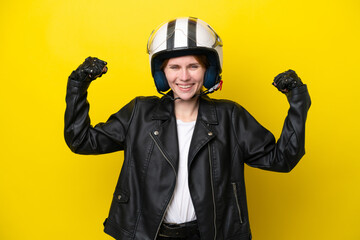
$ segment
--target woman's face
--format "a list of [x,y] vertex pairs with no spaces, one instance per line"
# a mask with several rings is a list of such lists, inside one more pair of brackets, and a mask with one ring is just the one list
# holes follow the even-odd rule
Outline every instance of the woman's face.
[[201,89],[203,85],[203,81],[206,68],[199,63],[197,59],[194,56],[190,55],[189,56],[185,56],[173,58],[170,59],[164,69],[164,72],[169,85],[173,92],[175,98],[179,98],[185,101],[187,100],[191,100],[195,94],[199,94]]

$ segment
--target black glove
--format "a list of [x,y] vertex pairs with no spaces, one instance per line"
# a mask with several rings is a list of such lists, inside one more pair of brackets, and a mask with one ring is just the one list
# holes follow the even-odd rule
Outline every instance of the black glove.
[[107,63],[95,57],[89,57],[85,59],[85,60],[76,70],[72,72],[69,78],[74,80],[77,81],[88,81],[90,82],[101,76],[107,72]]
[[284,72],[277,75],[274,79],[273,85],[280,91],[283,93],[287,93],[291,91],[293,89],[302,86],[303,84],[301,80],[293,70],[289,69],[289,70]]

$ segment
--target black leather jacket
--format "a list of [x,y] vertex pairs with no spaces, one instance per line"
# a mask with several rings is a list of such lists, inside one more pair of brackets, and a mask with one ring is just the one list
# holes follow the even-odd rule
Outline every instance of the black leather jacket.
[[[306,85],[293,90],[288,96],[290,107],[280,139],[276,142],[273,135],[259,124],[245,109],[232,101],[211,99],[203,96],[200,100],[199,111],[190,148],[188,161],[189,187],[197,218],[201,239],[208,240],[236,239],[247,240],[251,239],[244,179],[244,163],[257,168],[281,172],[289,172],[298,162],[304,154],[305,124],[308,110],[311,102]],[[65,140],[72,151],[81,154],[100,154],[124,150],[124,162],[114,194],[109,215],[105,223],[105,232],[117,239],[134,239],[145,240],[156,239],[159,229],[175,187],[178,164],[178,155],[177,131],[173,101],[166,97],[137,97],[109,118],[107,122],[91,127],[88,113],[89,105],[86,99],[89,83],[77,82],[69,79],[66,98],[67,106],[65,116]]]

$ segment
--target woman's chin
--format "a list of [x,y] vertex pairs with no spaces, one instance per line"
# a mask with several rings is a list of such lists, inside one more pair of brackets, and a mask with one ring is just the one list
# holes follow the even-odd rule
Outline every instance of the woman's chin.
[[183,101],[190,101],[196,99],[197,96],[198,98],[198,94],[194,93],[187,93],[185,94],[180,94],[176,95],[175,99],[176,98],[181,99]]

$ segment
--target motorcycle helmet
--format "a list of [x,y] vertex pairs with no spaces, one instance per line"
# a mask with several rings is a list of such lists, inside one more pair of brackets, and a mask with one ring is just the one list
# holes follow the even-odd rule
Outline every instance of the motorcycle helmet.
[[204,76],[204,87],[213,91],[214,86],[218,84],[221,81],[222,63],[223,54],[222,49],[223,45],[221,39],[213,29],[205,22],[199,19],[192,17],[187,17],[185,18],[177,18],[164,23],[154,30],[152,32],[149,38],[147,46],[147,50],[149,57],[152,75],[157,89],[160,93],[166,91],[170,88],[164,73],[161,68],[163,61],[166,59],[188,55],[206,55],[209,64]]

